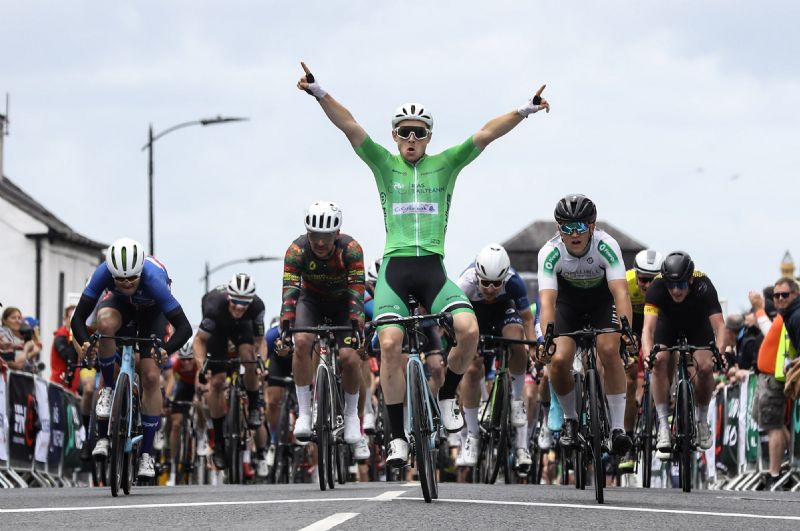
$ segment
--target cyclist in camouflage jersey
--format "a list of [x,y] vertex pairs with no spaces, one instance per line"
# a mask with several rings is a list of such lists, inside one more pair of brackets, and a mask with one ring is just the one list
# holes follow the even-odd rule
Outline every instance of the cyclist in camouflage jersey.
[[[405,301],[411,293],[432,313],[447,311],[452,312],[458,344],[449,354],[445,381],[438,394],[444,427],[451,432],[459,431],[464,423],[455,400],[456,390],[464,372],[476,354],[478,334],[477,320],[467,296],[447,277],[443,263],[445,234],[455,181],[459,172],[479,155],[488,144],[509,132],[528,116],[542,109],[549,111],[549,103],[541,97],[544,86],[520,108],[494,118],[461,144],[436,155],[426,155],[426,149],[432,136],[433,118],[423,104],[411,103],[400,106],[392,117],[392,136],[401,154],[395,155],[373,141],[348,110],[321,88],[304,64],[305,75],[297,82],[297,87],[315,97],[331,122],[345,134],[358,155],[372,169],[379,191],[387,237],[383,262],[375,292],[375,319],[410,315]],[[382,355],[381,384],[387,404],[391,435],[387,464],[400,467],[407,461],[409,450],[403,431],[403,403],[405,388],[402,356],[403,330],[395,326],[385,326],[378,332]]]

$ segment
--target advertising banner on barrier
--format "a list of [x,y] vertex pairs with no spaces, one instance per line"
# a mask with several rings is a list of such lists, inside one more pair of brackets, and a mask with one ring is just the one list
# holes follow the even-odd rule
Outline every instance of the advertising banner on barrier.
[[69,470],[81,467],[80,452],[82,447],[81,430],[81,421],[78,404],[78,399],[70,393],[62,393],[62,397],[64,405],[64,420],[65,430],[63,470]]
[[50,413],[47,381],[37,376],[34,381],[36,405],[40,428],[36,435],[36,439],[34,456],[36,461],[45,464],[47,462],[51,431],[50,420]]
[[757,387],[757,378],[755,374],[750,374],[743,385],[747,390],[747,399],[744,408],[744,416],[746,420],[745,459],[749,466],[756,468],[758,461],[758,447],[760,443],[759,431],[759,427],[752,413]]
[[791,424],[794,436],[794,442],[793,455],[796,464],[800,464],[800,400],[795,400],[792,409],[792,420]]
[[713,402],[713,408],[715,412],[714,434],[715,438],[714,442],[715,462],[715,467],[723,473],[727,473],[727,469],[722,457],[725,438],[725,428],[726,412],[725,408],[726,402],[726,390],[724,387],[715,394]]
[[8,433],[9,425],[6,404],[6,386],[5,375],[0,374],[0,461],[8,461]]
[[724,465],[728,475],[735,475],[738,473],[739,457],[739,429],[740,399],[741,395],[739,383],[727,387],[725,394],[726,403],[725,406],[725,416],[723,426],[723,443],[721,455],[721,461]]
[[9,448],[9,460],[12,466],[28,469],[32,465],[38,421],[35,402],[34,383],[32,375],[9,370],[7,382],[7,395],[10,427]]
[[48,383],[48,400],[50,407],[51,416],[50,420],[51,430],[50,443],[47,459],[49,470],[53,471],[57,471],[62,459],[63,453],[65,429],[65,404],[63,398],[64,391],[61,387],[52,383]]

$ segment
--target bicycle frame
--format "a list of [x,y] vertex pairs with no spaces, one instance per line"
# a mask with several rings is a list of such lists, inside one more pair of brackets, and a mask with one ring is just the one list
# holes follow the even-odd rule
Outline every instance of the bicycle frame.
[[[424,365],[421,358],[419,348],[419,340],[417,336],[418,328],[418,324],[415,320],[414,329],[415,334],[409,334],[409,342],[410,346],[406,368],[406,375],[411,374],[411,368],[412,364],[416,364],[418,369],[419,379],[419,384],[423,390],[425,398],[425,405],[427,409],[428,427],[430,431],[429,439],[427,442],[427,448],[431,450],[435,448],[437,438],[445,435],[441,432],[443,429],[440,425],[437,431],[434,418],[440,420],[441,414],[438,405],[438,401],[432,399],[429,387],[427,381],[424,376]],[[405,404],[406,410],[404,418],[404,432],[412,448],[414,439],[412,423],[412,405],[409,400],[412,395],[412,387],[411,380],[407,375],[406,382],[406,393]]]
[[[117,391],[123,375],[127,377],[131,383],[128,389],[129,394],[128,399],[130,404],[134,405],[134,396],[139,397],[139,385],[135,377],[135,367],[134,350],[132,345],[124,345],[122,349],[122,359],[120,367],[120,371],[117,377],[115,389],[112,398],[112,412],[113,410],[114,401],[118,399]],[[131,408],[128,420],[127,437],[124,453],[130,453],[135,445],[137,445],[143,438],[142,433],[131,438],[133,427],[133,412],[134,408]],[[110,436],[111,424],[109,422],[109,431],[108,435]],[[138,405],[135,409],[140,413]]]

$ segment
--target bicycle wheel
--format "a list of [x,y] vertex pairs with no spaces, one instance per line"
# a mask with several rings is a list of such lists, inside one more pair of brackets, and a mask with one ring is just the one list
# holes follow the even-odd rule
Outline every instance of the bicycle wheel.
[[680,484],[683,491],[687,493],[691,492],[691,485],[692,481],[691,477],[692,471],[691,461],[693,451],[691,446],[692,432],[689,393],[689,384],[685,379],[679,382],[678,392],[677,415],[677,428],[678,426],[677,438],[679,453],[679,472]]
[[110,435],[110,446],[109,453],[110,457],[109,476],[112,496],[117,497],[123,482],[123,478],[125,458],[125,448],[127,441],[128,419],[130,415],[130,384],[127,374],[121,372],[112,400],[112,409],[109,421],[111,426]]
[[237,484],[241,483],[241,474],[239,430],[240,422],[239,391],[236,385],[232,384],[229,391],[229,397],[228,410],[224,427],[226,432],[225,437],[226,470],[227,484]]
[[429,448],[429,421],[426,404],[426,394],[421,385],[428,385],[417,363],[411,363],[408,373],[411,385],[411,394],[409,407],[412,413],[412,427],[414,439],[414,446],[416,461],[416,466],[425,502],[430,503],[435,496],[435,475],[433,457]]
[[340,485],[344,485],[346,483],[347,479],[349,463],[349,445],[345,443],[336,444],[337,463],[336,470],[336,477],[337,481]]
[[491,443],[487,449],[487,465],[489,469],[489,475],[487,483],[495,484],[503,459],[508,459],[506,454],[504,458],[503,452],[507,453],[504,443],[507,420],[507,403],[506,389],[501,375],[495,381],[494,397],[491,405],[492,409],[491,426],[489,433],[491,439]]
[[587,482],[588,462],[585,458],[585,453],[584,446],[586,439],[587,430],[586,421],[588,416],[584,414],[585,392],[585,383],[583,375],[579,373],[574,375],[575,383],[574,392],[576,399],[576,411],[579,415],[578,420],[578,438],[571,453],[572,457],[571,463],[574,471],[575,487],[580,490],[584,490]]
[[315,412],[316,416],[315,421],[315,427],[317,447],[317,457],[319,484],[322,491],[326,490],[328,486],[328,476],[330,468],[331,448],[332,444],[329,426],[330,413],[328,374],[321,365],[317,371],[315,385],[314,398]]
[[600,410],[601,406],[600,401],[600,391],[597,380],[598,375],[595,371],[591,370],[587,372],[589,417],[588,424],[591,443],[590,443],[594,473],[595,492],[597,502],[602,504],[604,500],[603,491],[605,480],[605,475],[602,457],[602,429],[601,431],[602,420]]
[[641,434],[642,442],[642,480],[644,488],[650,488],[652,477],[652,461],[654,449],[654,432],[656,424],[655,421],[655,411],[652,399],[649,392],[642,397],[643,430]]

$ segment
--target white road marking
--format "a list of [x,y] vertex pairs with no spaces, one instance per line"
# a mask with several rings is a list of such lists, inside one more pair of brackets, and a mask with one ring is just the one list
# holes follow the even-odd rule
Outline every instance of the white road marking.
[[420,482],[416,482],[412,481],[404,484],[401,486],[414,487],[418,487],[420,486]]
[[396,498],[401,495],[407,491],[386,491],[370,500],[377,501],[389,501]]
[[298,531],[326,531],[338,525],[359,515],[361,513],[336,513],[301,529]]
[[[544,502],[527,502],[484,500],[446,499],[439,499],[435,502],[498,505],[505,505],[539,507],[593,510],[602,510],[632,512],[677,514],[704,516],[731,517],[741,518],[779,520],[800,521],[800,516],[765,515],[738,513],[668,509],[660,509],[640,507],[625,507],[595,504],[590,505]],[[400,500],[424,500],[423,498],[411,497],[394,498]]]
[[185,507],[228,506],[245,505],[266,505],[287,503],[288,504],[330,502],[334,501],[341,502],[363,501],[374,500],[374,497],[354,497],[352,498],[334,498],[300,499],[266,500],[234,501],[217,501],[195,502],[165,503],[119,505],[111,505],[76,507],[39,507],[12,509],[0,509],[0,514],[13,513],[37,513],[67,511],[85,511],[115,509],[139,509]]

